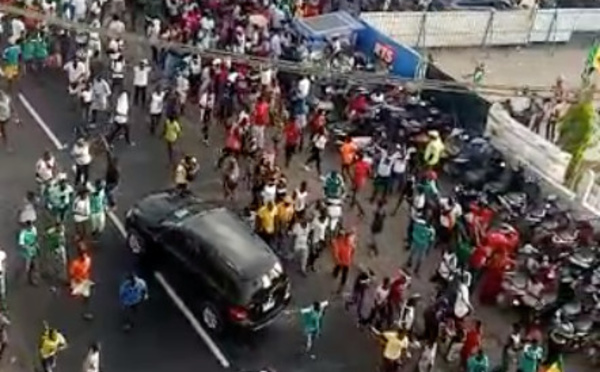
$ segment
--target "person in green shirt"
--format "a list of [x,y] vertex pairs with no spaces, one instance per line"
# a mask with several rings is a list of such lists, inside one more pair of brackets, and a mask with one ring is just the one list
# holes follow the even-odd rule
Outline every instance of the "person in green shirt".
[[65,227],[61,222],[57,222],[47,229],[45,238],[47,245],[47,250],[51,264],[52,277],[56,279],[59,282],[64,283],[68,283],[67,266],[67,259],[66,244]]
[[24,225],[19,232],[18,237],[18,243],[19,251],[24,260],[28,280],[30,284],[36,284],[35,273],[38,255],[39,253],[38,234],[36,228],[31,221],[26,221]]
[[174,155],[174,146],[181,134],[182,130],[181,126],[178,119],[174,115],[170,115],[166,121],[164,126],[163,137],[167,146],[168,158],[170,163],[173,163]]
[[319,335],[321,331],[322,327],[322,322],[325,309],[328,305],[327,300],[322,302],[314,302],[311,307],[304,308],[300,310],[300,313],[302,321],[303,329],[306,336],[306,348],[305,350],[307,353],[311,351],[314,341]]
[[435,239],[435,230],[422,214],[419,214],[413,217],[410,239],[410,252],[406,267],[410,268],[414,265],[414,273],[418,274],[422,262],[429,250],[433,246]]
[[9,88],[13,82],[18,76],[19,72],[19,64],[22,52],[20,47],[16,40],[10,37],[8,47],[4,49],[3,54],[4,65],[3,69],[3,73],[6,78],[9,82]]
[[24,65],[24,74],[31,70],[33,66],[34,52],[34,46],[33,37],[29,36],[23,41],[21,46],[22,50],[22,58]]
[[487,356],[484,352],[483,349],[479,349],[477,353],[471,356],[467,361],[466,372],[488,372],[489,368],[489,360]]
[[50,209],[57,221],[64,221],[72,203],[74,190],[73,188],[68,182],[65,175],[61,173],[57,182],[48,188],[48,198]]
[[33,55],[36,69],[42,69],[46,64],[46,60],[49,54],[49,49],[47,40],[42,35],[38,33],[32,40],[33,46]]
[[105,227],[106,217],[107,198],[106,193],[105,184],[104,180],[99,179],[95,183],[94,189],[90,195],[90,210],[91,214],[90,218],[92,234],[95,235],[102,233]]

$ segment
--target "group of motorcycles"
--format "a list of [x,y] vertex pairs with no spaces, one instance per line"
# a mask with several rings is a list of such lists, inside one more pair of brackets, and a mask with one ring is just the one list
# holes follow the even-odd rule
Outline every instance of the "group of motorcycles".
[[505,271],[501,291],[497,298],[498,306],[518,308],[531,319],[546,327],[553,342],[568,351],[585,350],[595,363],[600,362],[600,257],[599,238],[594,229],[595,218],[575,216],[569,209],[562,206],[554,195],[543,197],[537,180],[528,176],[522,166],[511,167],[499,152],[493,148],[485,138],[471,138],[464,136],[452,138],[458,143],[450,144],[455,151],[445,162],[444,171],[460,184],[455,189],[456,198],[467,212],[477,214],[487,228],[482,244],[511,247],[512,264]]

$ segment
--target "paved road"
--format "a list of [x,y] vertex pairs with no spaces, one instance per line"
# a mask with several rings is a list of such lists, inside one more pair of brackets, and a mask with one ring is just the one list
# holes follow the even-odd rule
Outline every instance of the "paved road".
[[[60,371],[79,371],[86,346],[93,340],[100,340],[104,346],[103,359],[105,371],[178,371],[198,369],[209,371],[220,370],[219,362],[166,293],[156,282],[152,283],[150,301],[142,309],[138,327],[130,335],[120,332],[120,316],[117,300],[118,284],[131,266],[131,259],[119,230],[111,223],[94,250],[94,278],[98,286],[91,304],[96,317],[90,325],[81,319],[80,304],[62,290],[54,294],[46,284],[34,289],[15,278],[10,283],[10,303],[13,327],[15,365],[29,370],[34,360],[37,339],[43,320],[61,329],[72,345],[59,360]],[[329,268],[325,267],[323,273],[301,281],[293,270],[294,302],[287,313],[265,331],[251,335],[226,335],[213,341],[234,369],[248,370],[270,365],[282,371],[369,371],[376,366],[376,345],[355,326],[353,319],[340,308],[341,300],[334,300],[327,318],[323,337],[317,345],[315,360],[300,353],[303,343],[295,309],[318,299],[331,298],[333,286],[328,277]],[[27,103],[17,102],[23,126],[12,130],[14,152],[0,157],[4,171],[0,177],[5,211],[0,229],[0,240],[11,257],[10,266],[15,269],[18,264],[14,252],[15,220],[14,213],[25,191],[34,187],[34,163],[44,149],[54,150],[54,145],[41,128],[37,116],[62,143],[72,140],[71,128],[77,121],[77,113],[71,108],[61,76],[46,75],[42,77],[27,76],[21,83],[20,89]],[[147,193],[170,186],[170,176],[165,149],[159,140],[148,135],[140,114],[134,125],[135,147],[117,146],[123,173],[123,182],[118,197],[120,218],[132,203]],[[220,198],[219,184],[211,168],[216,148],[202,146],[190,123],[184,123],[187,135],[181,147],[199,157],[204,168],[196,189],[205,198]],[[66,169],[70,163],[66,151],[56,152],[60,164]],[[97,161],[93,172],[100,174],[103,170],[103,161]],[[181,294],[186,303],[192,300]],[[24,106],[34,108],[34,114]]]
[[[211,338],[212,350],[196,332],[182,312],[156,281],[151,281],[150,300],[140,311],[139,326],[130,335],[120,332],[120,316],[117,300],[118,284],[130,267],[132,259],[126,248],[120,230],[110,223],[94,250],[94,278],[98,285],[91,305],[97,318],[90,324],[81,319],[80,304],[63,291],[53,293],[46,284],[34,289],[13,278],[10,283],[10,304],[13,323],[12,335],[14,361],[12,371],[31,371],[35,362],[36,346],[43,319],[61,329],[72,345],[59,359],[60,371],[79,371],[86,346],[93,340],[102,341],[104,370],[113,372],[202,370],[210,372],[222,370],[222,361],[215,357],[215,351],[222,354],[233,370],[250,370],[270,365],[282,372],[363,372],[376,370],[379,348],[371,337],[357,327],[353,318],[341,308],[341,299],[333,295],[334,285],[330,277],[331,263],[326,257],[320,264],[319,272],[307,278],[299,278],[292,263],[288,265],[292,276],[294,299],[289,311],[269,328],[256,334],[228,335]],[[63,79],[58,73],[47,73],[43,77],[28,76],[21,83],[20,90],[27,103],[19,99],[17,106],[24,125],[11,128],[14,152],[0,155],[0,186],[3,191],[0,196],[6,211],[0,216],[0,243],[9,253],[12,268],[16,270],[15,253],[15,211],[26,190],[34,187],[34,163],[44,149],[55,150],[55,145],[41,127],[46,126],[61,143],[72,140],[72,127],[77,121],[78,116],[69,103]],[[136,146],[117,145],[116,151],[121,160],[123,179],[118,195],[119,209],[116,215],[120,219],[131,204],[147,193],[170,186],[170,176],[165,148],[159,139],[149,137],[142,113],[138,111],[135,115],[133,135]],[[202,164],[201,175],[194,189],[206,199],[220,198],[218,178],[212,169],[217,144],[222,143],[218,132],[212,146],[204,146],[198,139],[198,130],[189,119],[184,119],[184,139],[179,150],[196,155]],[[361,246],[357,260],[381,273],[394,273],[407,258],[402,245],[406,223],[406,212],[388,221],[380,243],[383,254],[377,258],[368,257]],[[315,360],[301,353],[303,343],[296,312],[299,307],[326,298],[333,302],[327,315],[323,336],[317,344]],[[488,332],[486,344],[494,359],[498,357],[499,346],[505,335],[512,318],[493,309],[478,309],[477,316],[485,321]],[[313,190],[321,187],[315,177],[304,172],[297,163],[287,172],[293,187],[303,179],[308,179]],[[415,280],[415,290],[426,294],[432,289],[427,280],[437,259],[435,255],[425,266],[423,276]],[[362,243],[367,242],[369,221],[347,213],[347,223],[358,227]],[[66,168],[70,167],[67,151],[56,152],[60,164]],[[99,175],[103,170],[103,160],[97,160],[92,171]],[[188,304],[193,303],[193,298],[180,291],[179,296]],[[192,109],[187,117],[194,117]],[[330,158],[326,166],[332,166]]]

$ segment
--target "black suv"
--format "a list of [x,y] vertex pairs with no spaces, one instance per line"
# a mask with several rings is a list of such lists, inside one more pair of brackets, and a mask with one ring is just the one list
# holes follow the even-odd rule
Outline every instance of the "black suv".
[[221,331],[225,325],[233,325],[252,330],[257,330],[267,325],[277,317],[290,301],[290,283],[277,256],[243,221],[237,214],[215,203],[203,201],[191,195],[184,195],[174,192],[159,192],[146,197],[137,203],[128,211],[126,219],[127,243],[132,252],[139,256],[141,264],[146,268],[168,265],[175,268],[175,275],[181,278],[185,290],[191,290],[201,298],[198,308],[201,320],[205,327],[214,332]]

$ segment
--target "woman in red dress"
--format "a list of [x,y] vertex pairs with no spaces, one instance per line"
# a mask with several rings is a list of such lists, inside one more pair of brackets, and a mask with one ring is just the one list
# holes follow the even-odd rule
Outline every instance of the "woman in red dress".
[[480,303],[489,305],[494,304],[498,295],[501,291],[503,278],[506,271],[511,265],[512,261],[504,248],[494,252],[487,266],[484,270],[479,297]]
[[464,343],[460,353],[461,362],[461,366],[465,367],[467,359],[480,349],[482,345],[483,329],[481,321],[477,320],[474,325],[474,326],[469,329],[466,334]]

